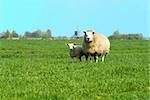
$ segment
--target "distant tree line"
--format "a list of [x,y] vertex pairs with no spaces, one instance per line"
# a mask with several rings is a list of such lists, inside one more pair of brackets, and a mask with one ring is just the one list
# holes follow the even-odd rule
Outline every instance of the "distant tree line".
[[143,33],[132,33],[126,34],[122,34],[117,30],[118,31],[114,31],[112,35],[108,37],[109,39],[114,40],[143,40],[144,38],[142,34]]
[[15,31],[14,30],[11,32],[8,30],[5,32],[0,33],[0,39],[14,39],[18,38],[29,39],[52,39],[52,33],[50,29],[48,29],[48,30],[44,32],[38,29],[39,30],[37,30],[33,32],[25,32],[23,36],[22,37],[18,35],[19,34]]
[[52,39],[52,33],[50,29],[49,28],[46,32],[42,32],[42,31],[38,29],[39,30],[37,30],[33,32],[25,32],[23,38],[28,39],[38,38],[45,39]]
[[11,33],[9,30],[5,30],[7,31],[5,32],[0,33],[0,38],[3,39],[1,38],[5,39],[18,38],[19,36],[16,31],[13,30]]
[[[5,31],[7,32],[4,32],[0,33],[0,39],[21,39],[19,38],[30,40],[30,39],[33,40],[38,40],[45,39],[43,40],[48,39],[60,40],[75,39],[80,39],[84,38],[79,35],[81,33],[78,31],[74,31],[74,33],[72,37],[63,36],[53,37],[52,36],[52,31],[49,29],[46,30],[48,31],[42,31],[39,29],[37,30],[32,32],[28,32],[30,31],[25,32],[23,36],[19,36],[17,32],[13,30],[12,32],[8,30]],[[118,31],[114,31],[113,34],[108,37],[111,40],[140,40],[145,39],[142,34],[143,33],[136,33],[122,34],[117,30]]]

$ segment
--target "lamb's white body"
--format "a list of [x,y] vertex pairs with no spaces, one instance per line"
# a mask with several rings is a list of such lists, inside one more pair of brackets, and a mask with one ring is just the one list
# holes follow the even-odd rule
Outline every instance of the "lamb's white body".
[[104,60],[105,56],[109,53],[110,49],[110,43],[108,39],[108,38],[101,34],[99,34],[99,35],[91,30],[87,30],[87,31],[83,33],[85,33],[83,43],[83,51],[87,56],[86,60],[87,58],[88,60],[88,55],[94,56],[95,62],[98,62],[98,57],[101,56],[102,56],[102,63]]

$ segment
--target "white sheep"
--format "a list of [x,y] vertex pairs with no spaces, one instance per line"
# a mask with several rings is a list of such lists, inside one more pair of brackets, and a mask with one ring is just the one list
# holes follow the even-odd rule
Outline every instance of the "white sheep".
[[86,55],[86,60],[87,60],[89,55],[94,57],[95,62],[98,62],[98,59],[101,55],[102,57],[101,61],[104,62],[104,60],[105,56],[109,53],[110,49],[110,43],[108,39],[108,38],[101,34],[98,35],[97,33],[91,30],[86,30],[88,31],[84,31],[83,46],[83,51]]
[[76,58],[80,60],[81,61],[83,59],[81,59],[84,54],[83,53],[82,47],[75,45],[77,44],[71,43],[66,44],[68,45],[70,52],[69,51],[70,56],[72,59]]

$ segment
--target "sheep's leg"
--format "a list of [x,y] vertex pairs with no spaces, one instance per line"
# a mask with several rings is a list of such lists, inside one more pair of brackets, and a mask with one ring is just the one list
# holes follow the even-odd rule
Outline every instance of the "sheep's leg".
[[97,64],[98,61],[98,56],[94,56],[94,59]]
[[96,63],[96,56],[94,56],[94,60]]
[[92,56],[90,54],[90,61],[92,64]]
[[90,57],[90,62],[92,59],[90,55]]
[[96,64],[98,62],[98,58],[100,57],[96,56]]
[[85,57],[86,57],[86,61],[88,61],[88,58],[89,54],[86,54]]
[[92,62],[92,55],[90,54],[87,55],[90,57],[90,62]]
[[102,55],[102,57],[101,61],[104,62],[105,55]]

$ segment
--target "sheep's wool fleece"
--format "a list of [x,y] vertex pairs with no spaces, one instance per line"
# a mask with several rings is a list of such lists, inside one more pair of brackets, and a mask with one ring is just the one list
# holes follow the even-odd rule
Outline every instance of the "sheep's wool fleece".
[[109,42],[108,38],[101,34],[94,33],[93,36],[94,34],[93,39],[93,41],[89,43],[85,42],[85,38],[84,37],[83,46],[83,52],[85,53],[89,53],[94,54],[95,52],[99,54],[104,54],[109,53],[110,46],[110,42]]

